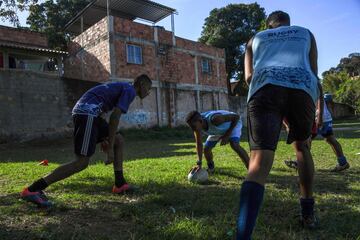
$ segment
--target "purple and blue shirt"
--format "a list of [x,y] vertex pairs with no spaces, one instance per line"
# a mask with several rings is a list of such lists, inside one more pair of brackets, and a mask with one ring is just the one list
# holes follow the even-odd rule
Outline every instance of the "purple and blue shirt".
[[114,106],[118,108],[123,112],[121,113],[126,113],[131,103],[134,99],[136,95],[136,91],[132,85],[128,83],[114,82],[99,85],[88,90],[77,102],[72,110],[72,114],[98,116],[102,113],[105,113],[113,110]]

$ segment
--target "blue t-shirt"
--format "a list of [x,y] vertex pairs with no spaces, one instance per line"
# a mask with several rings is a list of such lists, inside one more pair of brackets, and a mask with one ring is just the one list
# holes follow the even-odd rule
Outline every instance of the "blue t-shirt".
[[128,110],[129,106],[134,99],[136,95],[135,89],[131,84],[127,83],[116,82],[112,82],[99,85],[87,91],[78,101],[72,110],[72,114],[99,116],[101,113],[111,111],[115,107],[119,108],[125,114]]

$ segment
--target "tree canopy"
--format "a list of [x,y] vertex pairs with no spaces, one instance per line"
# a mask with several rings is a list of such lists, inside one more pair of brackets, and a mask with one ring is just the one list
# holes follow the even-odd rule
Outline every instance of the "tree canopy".
[[360,112],[360,53],[353,53],[346,57],[341,59],[339,64],[335,67],[330,68],[329,70],[322,73],[323,79],[323,88],[325,92],[332,93],[335,97],[336,102],[344,103],[350,105]]
[[28,10],[29,6],[36,4],[37,4],[38,0],[0,0],[0,19],[3,21],[7,20],[15,26],[20,26],[20,22],[17,13],[20,11]]
[[205,20],[202,32],[199,41],[206,44],[225,49],[226,57],[226,62],[227,80],[230,81],[230,79],[238,80],[241,85],[240,90],[240,94],[244,94],[246,91],[246,87],[243,80],[243,74],[244,70],[243,66],[246,43],[254,36],[256,32],[263,28],[266,16],[264,9],[258,3],[254,3],[250,4],[230,4],[222,8],[216,8],[211,11],[209,16]]
[[36,31],[45,33],[47,35],[49,42],[49,47],[56,49],[65,49],[67,41],[68,36],[64,32],[64,27],[70,20],[92,0],[47,0],[40,4],[34,4],[29,7],[29,11],[30,13],[26,23],[30,25],[30,29]]

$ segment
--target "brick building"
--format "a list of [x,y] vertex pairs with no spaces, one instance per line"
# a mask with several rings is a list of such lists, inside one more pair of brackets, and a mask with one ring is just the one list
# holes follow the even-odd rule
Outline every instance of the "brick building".
[[47,37],[43,34],[25,29],[13,28],[12,27],[0,26],[0,69],[12,69],[31,70],[37,72],[46,72],[50,73],[55,71],[60,74],[62,73],[62,64],[56,64],[61,62],[62,56],[66,54],[66,52],[49,49]]
[[[212,47],[198,42],[192,41],[175,36],[174,31],[174,20],[172,31],[167,31],[163,27],[155,26],[156,22],[171,15],[173,21],[176,10],[147,0],[112,0],[108,6],[106,0],[95,0],[67,24],[67,31],[76,35],[69,46],[69,56],[65,61],[65,76],[74,79],[80,79],[98,82],[113,81],[122,81],[131,82],[138,74],[147,73],[154,81],[154,87],[150,96],[141,102],[138,98],[132,105],[129,113],[122,118],[124,126],[142,126],[147,127],[156,125],[176,126],[184,123],[184,117],[188,111],[196,109],[200,111],[215,109],[228,109],[228,105],[224,50]],[[140,19],[150,21],[153,25],[142,24],[133,20]]]

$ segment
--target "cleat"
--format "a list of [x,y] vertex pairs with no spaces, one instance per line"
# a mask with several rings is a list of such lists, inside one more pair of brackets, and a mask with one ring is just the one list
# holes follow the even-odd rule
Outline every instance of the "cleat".
[[112,191],[113,193],[117,194],[132,193],[135,189],[134,187],[126,183],[124,184],[120,187],[116,187],[115,185],[113,186]]
[[292,168],[297,170],[298,168],[298,166],[297,161],[293,160],[285,160],[284,162],[287,167]]
[[39,208],[48,208],[52,206],[52,204],[48,199],[43,191],[35,192],[30,192],[27,187],[20,193],[22,199],[29,202],[36,204]]
[[311,230],[316,228],[318,224],[318,221],[316,217],[314,216],[316,215],[306,215],[302,216],[301,214],[300,219],[300,224],[301,224],[303,228]]
[[347,163],[343,165],[335,165],[337,166],[330,171],[332,172],[340,172],[345,170],[349,168],[350,167],[349,163]]

